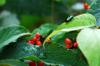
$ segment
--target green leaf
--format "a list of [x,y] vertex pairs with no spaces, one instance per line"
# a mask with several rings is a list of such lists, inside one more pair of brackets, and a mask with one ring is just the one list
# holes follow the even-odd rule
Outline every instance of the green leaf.
[[91,9],[90,7],[90,10],[87,11],[92,14],[96,17],[97,23],[96,23],[99,27],[100,25],[100,17],[99,19],[100,13],[100,0],[86,0],[90,5]]
[[32,36],[32,37],[38,32],[43,36],[47,36],[49,33],[53,31],[53,30],[56,26],[56,25],[48,23],[41,25],[40,27],[34,30],[33,29]]
[[6,47],[9,43],[13,42],[16,42],[17,39],[25,35],[30,35],[30,34],[24,27],[18,26],[11,26],[13,27],[9,27],[1,28],[0,31],[0,49],[4,47],[5,45]]
[[[37,55],[37,50],[34,46],[34,45],[27,44],[26,41],[24,41],[20,40],[20,41],[15,42],[17,43],[12,43],[5,47],[4,47],[0,53],[0,59],[21,59],[27,56],[33,55]],[[34,59],[34,58],[33,57],[33,59]]]
[[69,28],[83,26],[91,26],[89,25],[94,26],[96,25],[96,20],[94,16],[88,13],[84,14],[83,14],[73,17],[75,18],[71,19],[73,20],[68,23],[64,23],[59,26],[58,27],[56,30],[60,30],[66,28],[66,29]]
[[7,0],[0,0],[0,6],[1,6],[5,5],[6,1]]
[[18,60],[10,59],[6,59],[8,60],[0,60],[0,66],[27,66],[29,65],[25,63]]
[[20,25],[19,21],[16,15],[17,14],[12,13],[8,11],[5,10],[1,12],[0,17],[0,22],[1,20],[0,24],[0,28],[3,27],[13,26]]
[[[84,60],[84,56],[82,56],[82,54],[79,49],[73,49],[75,48],[70,49],[66,49],[66,47],[64,46],[66,46],[64,42],[65,38],[69,38],[73,41],[71,42],[75,41],[75,39],[78,33],[78,31],[74,31],[70,32],[67,33],[65,32],[60,32],[55,35],[51,38],[51,43],[47,44],[49,43],[44,44],[44,49],[45,47],[44,54],[44,59],[43,59],[45,62],[57,64],[64,64],[64,66],[68,66],[66,65],[70,66],[69,65],[73,66],[77,66],[77,65],[81,66],[86,65],[84,66],[88,66],[88,65],[85,59]],[[78,61],[80,57],[80,59],[82,60]],[[76,62],[74,62],[75,59]],[[78,63],[79,62],[81,63]]]
[[90,14],[86,13],[88,14],[84,14],[74,17],[73,20],[68,23],[64,23],[58,26],[58,28],[49,35],[44,42],[45,45],[46,40],[47,40],[53,36],[60,32],[68,32],[77,30],[82,29],[88,27],[92,27],[96,25],[96,20],[94,16]]
[[48,44],[50,45],[47,44],[45,45],[44,56],[45,57],[41,58],[42,60],[48,63],[59,64],[63,64],[65,66],[88,66],[88,65],[83,56],[82,57],[82,53],[78,50],[80,49],[66,49],[65,47],[61,46],[60,47],[61,43],[60,45],[57,43],[55,44]]
[[40,60],[37,56],[31,55],[33,56],[27,56],[21,59],[28,60],[35,61],[36,62],[40,62]]
[[79,46],[80,49],[83,53],[88,61],[89,65],[90,66],[100,66],[100,51],[99,53],[100,49],[100,29],[92,29],[88,28],[83,30],[79,33],[79,34],[77,38],[77,39]]

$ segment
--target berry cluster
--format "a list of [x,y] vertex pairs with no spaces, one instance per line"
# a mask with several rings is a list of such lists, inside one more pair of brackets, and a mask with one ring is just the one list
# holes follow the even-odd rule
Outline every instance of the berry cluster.
[[31,38],[33,39],[28,40],[28,44],[34,44],[38,46],[40,46],[42,43],[40,39],[41,36],[40,33],[36,33],[35,36],[36,37]]
[[89,10],[90,8],[90,6],[86,3],[83,4],[85,10]]
[[40,61],[42,62],[37,62],[37,63],[32,61],[27,63],[30,65],[28,66],[44,66],[45,65],[44,62]]
[[66,45],[67,50],[68,49],[73,48],[77,48],[78,47],[78,43],[76,42],[72,42],[72,40],[68,38],[65,38],[65,41],[64,41]]

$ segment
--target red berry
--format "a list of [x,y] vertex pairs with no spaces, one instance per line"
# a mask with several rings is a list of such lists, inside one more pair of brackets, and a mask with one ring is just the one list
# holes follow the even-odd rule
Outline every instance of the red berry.
[[84,5],[84,9],[87,10],[91,9],[90,8],[90,6],[86,3],[82,4]]
[[28,40],[28,44],[33,44],[36,43],[32,40]]
[[33,41],[37,41],[37,38],[35,37],[32,38]]
[[71,48],[71,45],[66,45],[66,48],[69,49]]
[[41,34],[40,36],[40,33],[36,33],[35,36],[36,38],[40,38]]
[[42,44],[41,41],[36,41],[36,45],[39,46]]
[[36,66],[36,62],[29,62],[29,64],[28,62],[29,66]]
[[77,48],[78,47],[78,43],[76,41],[73,45],[74,48]]
[[39,62],[37,66],[44,66],[45,65],[44,62],[40,61],[42,62]]
[[65,44],[69,45],[73,42],[68,38],[66,38],[65,40]]

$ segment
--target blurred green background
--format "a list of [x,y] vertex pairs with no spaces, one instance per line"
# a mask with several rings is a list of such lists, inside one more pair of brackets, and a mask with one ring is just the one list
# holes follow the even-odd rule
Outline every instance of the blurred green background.
[[59,24],[65,21],[68,16],[71,15],[76,15],[82,13],[84,11],[83,8],[82,3],[85,1],[83,0],[0,0],[0,22],[7,23],[7,21],[9,25],[10,23],[8,22],[12,22],[12,24],[16,24],[14,23],[20,24],[17,22],[21,22],[19,23],[32,31],[35,28],[39,26],[44,23],[55,23]]

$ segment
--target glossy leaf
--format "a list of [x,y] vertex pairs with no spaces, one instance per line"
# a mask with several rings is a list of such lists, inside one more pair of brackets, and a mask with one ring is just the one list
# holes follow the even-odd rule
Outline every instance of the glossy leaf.
[[34,30],[33,29],[32,36],[33,36],[38,32],[43,36],[45,36],[46,37],[49,33],[53,31],[53,30],[56,26],[56,25],[48,23],[43,25],[42,25],[38,28]]
[[[17,43],[12,43],[5,47],[4,47],[0,53],[0,59],[21,59],[27,56],[36,55],[37,55],[37,49],[32,45],[26,43],[26,41],[24,41],[20,40],[20,41],[15,42]],[[33,59],[34,59],[34,58],[33,57]]]
[[40,62],[40,60],[37,56],[31,55],[32,56],[27,56],[21,59],[28,60],[35,61],[36,62]]
[[44,42],[45,45],[46,40],[47,40],[53,36],[60,32],[64,32],[62,31],[68,32],[77,30],[82,29],[88,27],[92,27],[96,25],[96,20],[94,16],[90,14],[84,14],[77,16],[73,18],[73,20],[68,23],[64,23],[58,26],[58,28],[49,35]]
[[96,20],[94,16],[92,14],[86,13],[87,14],[82,14],[74,17],[69,23],[64,23],[60,25],[57,29],[58,30],[60,30],[66,28],[66,29],[69,28],[77,27],[82,26],[91,26],[89,25],[94,26],[96,25]]
[[6,59],[8,60],[0,60],[0,66],[27,66],[29,65],[25,63],[18,60],[10,59]]
[[[88,65],[84,57],[78,48],[76,49],[72,47],[70,48],[72,49],[67,49],[66,46],[65,41],[64,43],[65,38],[70,38],[72,42],[74,42],[77,35],[79,31],[74,31],[70,32],[66,32],[68,33],[64,32],[60,32],[55,35],[51,38],[51,42],[49,43],[46,42],[46,44],[44,44],[44,49],[45,47],[44,52],[44,59],[42,59],[46,62],[56,64],[63,64],[65,66],[69,65],[68,66],[70,65],[75,66],[79,66],[77,65],[81,66],[85,65],[88,66]],[[81,60],[79,60],[80,57]],[[81,63],[78,63],[79,62]]]
[[97,23],[96,23],[99,27],[100,25],[100,17],[99,19],[100,13],[100,0],[86,0],[89,4],[91,6],[90,10],[87,11],[92,14],[96,17]]
[[79,34],[77,38],[77,39],[79,46],[80,49],[83,53],[87,60],[88,60],[89,66],[100,66],[100,52],[99,54],[100,48],[100,30],[98,29],[92,29],[89,28],[82,30]]
[[24,27],[18,26],[11,26],[13,27],[9,27],[1,28],[0,31],[0,49],[4,47],[5,45],[6,47],[9,43],[13,42],[16,42],[17,39],[25,35],[30,35],[30,34]]
[[63,44],[59,44],[58,43],[54,44],[48,44],[50,45],[46,44],[45,47],[44,54],[44,58],[41,58],[42,60],[48,63],[55,64],[61,64],[65,66],[88,66],[88,65],[85,60],[83,56],[82,57],[82,53],[78,50],[80,49],[66,49],[65,47],[61,46]]

